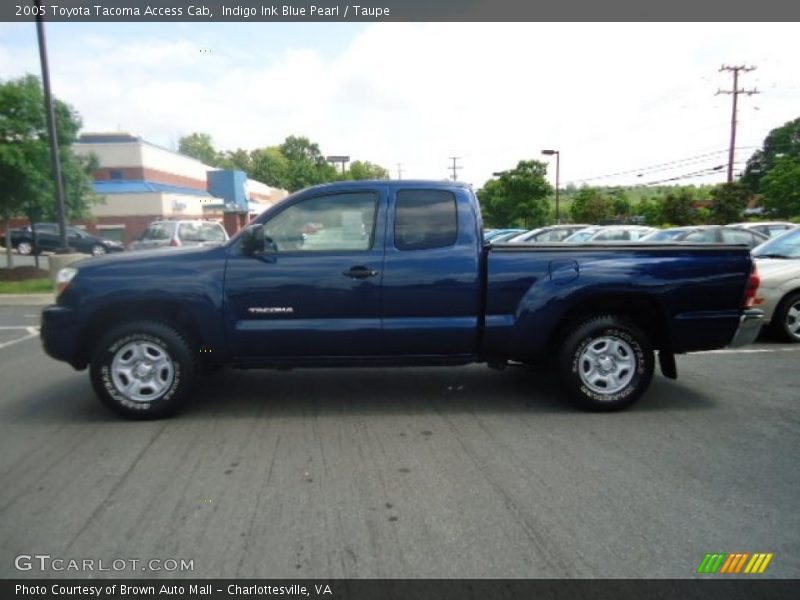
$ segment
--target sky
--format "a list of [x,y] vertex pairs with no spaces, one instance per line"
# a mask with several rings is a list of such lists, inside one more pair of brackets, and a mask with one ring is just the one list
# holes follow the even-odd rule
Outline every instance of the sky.
[[[402,162],[402,178],[442,179],[450,176],[451,155],[459,157],[459,179],[480,187],[493,173],[514,167],[520,159],[552,160],[539,152],[552,148],[561,152],[561,184],[635,185],[650,184],[725,164],[730,131],[731,97],[714,93],[731,87],[731,74],[718,72],[722,63],[755,65],[757,70],[741,75],[740,87],[759,89],[760,95],[740,96],[737,162],[738,169],[771,129],[800,116],[800,41],[795,24],[376,23],[220,23],[200,24],[48,23],[47,31],[53,92],[80,112],[86,131],[129,131],[159,145],[175,149],[179,137],[197,131],[209,133],[220,150],[278,145],[287,135],[306,135],[327,155],[344,155],[381,164],[396,178]],[[34,24],[0,23],[0,80],[40,71]],[[725,179],[723,168],[710,176],[674,180],[669,183],[714,183]],[[606,177],[666,163],[666,167]]]

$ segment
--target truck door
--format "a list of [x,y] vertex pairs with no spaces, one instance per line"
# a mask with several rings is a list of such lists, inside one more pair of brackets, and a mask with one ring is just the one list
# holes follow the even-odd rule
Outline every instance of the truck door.
[[229,259],[226,274],[226,311],[232,352],[238,358],[346,357],[373,356],[381,353],[380,293],[383,274],[384,230],[387,192],[377,185],[375,189],[356,188],[352,191],[310,193],[299,197],[263,222],[268,247],[265,253],[254,256],[236,255]]
[[387,239],[383,279],[383,320],[385,353],[391,355],[468,355],[476,352],[480,304],[480,255],[482,242],[477,224],[478,215],[469,199],[470,190],[453,186],[453,190],[426,189],[423,184],[410,184],[408,188],[400,187],[390,197],[387,226]]

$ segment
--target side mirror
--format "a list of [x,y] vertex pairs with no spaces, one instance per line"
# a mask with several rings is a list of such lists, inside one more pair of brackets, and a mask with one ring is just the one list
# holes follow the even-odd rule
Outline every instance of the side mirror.
[[259,224],[255,224],[245,229],[242,235],[242,250],[245,255],[250,256],[262,253],[265,251],[265,240],[263,228],[263,225]]

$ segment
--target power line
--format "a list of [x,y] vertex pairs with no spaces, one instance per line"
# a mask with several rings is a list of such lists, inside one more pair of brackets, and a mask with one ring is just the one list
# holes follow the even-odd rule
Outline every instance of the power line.
[[655,181],[648,182],[640,185],[648,186],[670,182],[679,181],[685,179],[689,179],[718,174],[727,167],[724,163],[716,166],[707,168],[693,172],[668,178]]
[[[571,183],[579,183],[618,176],[638,173],[643,172],[656,172],[660,170],[669,170],[661,167],[671,167],[676,168],[682,166],[686,166],[690,163],[703,162],[699,159],[706,159],[729,151],[726,149],[670,161],[639,168],[602,175],[575,180],[570,180]],[[754,149],[759,148],[756,146],[740,146],[739,150]]]
[[756,88],[750,90],[746,90],[738,87],[739,72],[745,73],[755,70],[755,66],[738,65],[734,66],[722,65],[720,72],[727,71],[733,74],[732,90],[726,90],[718,89],[716,95],[725,94],[732,96],[731,126],[727,178],[728,183],[733,182],[733,167],[735,152],[736,133],[737,123],[737,110],[738,96],[744,94],[749,96],[760,93]]
[[462,157],[452,156],[448,158],[452,161],[452,165],[447,168],[452,170],[452,180],[455,181],[457,180],[457,171],[464,168],[456,163]]

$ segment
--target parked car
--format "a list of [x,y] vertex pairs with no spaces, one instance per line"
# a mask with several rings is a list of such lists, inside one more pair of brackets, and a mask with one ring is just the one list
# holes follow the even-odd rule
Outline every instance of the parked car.
[[562,241],[567,237],[580,230],[590,227],[588,224],[566,224],[564,225],[556,225],[538,228],[526,232],[515,236],[508,240],[509,243],[557,243]]
[[526,231],[527,230],[521,229],[512,229],[507,228],[503,229],[495,229],[489,230],[485,232],[483,238],[485,242],[493,241],[497,238],[501,236],[506,236],[510,234],[517,235]]
[[639,241],[646,243],[691,242],[709,244],[744,244],[752,249],[770,238],[765,235],[756,231],[733,226],[698,225],[673,228],[662,230],[658,230],[644,237]]
[[739,227],[759,232],[770,238],[776,237],[798,226],[797,224],[784,221],[770,221],[768,222],[747,222],[730,224],[730,226]]
[[228,241],[229,237],[223,226],[218,221],[200,220],[168,220],[152,222],[139,237],[129,245],[129,250],[147,250],[173,247],[207,245],[218,245]]
[[[132,418],[159,417],[176,411],[189,395],[200,369],[225,365],[246,368],[460,365],[479,361],[501,369],[511,361],[530,364],[552,360],[567,394],[585,408],[600,411],[620,410],[632,404],[648,389],[657,361],[666,377],[677,377],[674,354],[750,343],[761,327],[761,312],[750,308],[759,284],[748,249],[735,246],[661,248],[633,245],[483,245],[479,204],[471,187],[457,182],[395,181],[336,182],[299,191],[270,208],[225,245],[101,258],[66,267],[57,274],[57,305],[43,309],[40,336],[47,354],[88,372],[96,394],[111,409]],[[303,225],[313,218],[328,245],[324,248],[301,235]]]
[[513,230],[493,237],[488,241],[493,244],[507,243],[513,238],[520,234],[518,230]]
[[[60,229],[58,223],[37,223],[33,226],[35,230],[35,244],[34,240],[34,230],[29,226],[11,230],[11,240],[13,248],[21,255],[37,254],[47,251],[55,251],[61,247]],[[73,226],[67,226],[66,230],[68,246],[78,252],[97,256],[112,252],[119,252],[125,249],[121,242],[100,237]],[[1,236],[0,244],[5,245],[5,237]]]
[[652,227],[635,225],[614,225],[610,226],[592,226],[578,231],[565,238],[562,242],[569,243],[581,243],[596,242],[619,241],[638,241],[644,236],[656,230]]
[[758,266],[761,282],[755,304],[764,311],[765,326],[769,326],[776,335],[789,342],[800,343],[800,228],[796,228],[757,247],[751,252]]

